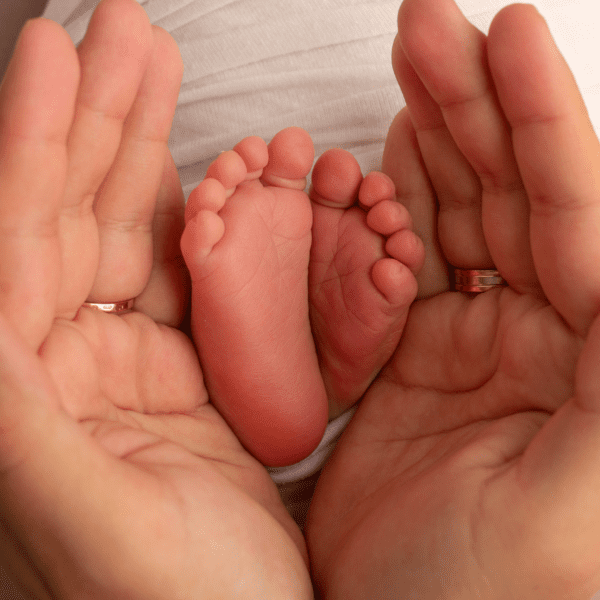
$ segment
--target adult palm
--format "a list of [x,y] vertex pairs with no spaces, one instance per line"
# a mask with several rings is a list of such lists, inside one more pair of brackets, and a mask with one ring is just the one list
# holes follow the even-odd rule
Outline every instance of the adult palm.
[[[140,6],[131,0],[104,0],[95,13],[84,41],[76,51],[65,32],[49,20],[33,20],[23,31],[0,94],[0,493],[3,560],[28,597],[95,598],[304,598],[312,596],[301,535],[279,500],[278,493],[262,466],[248,455],[209,403],[193,343],[178,328],[185,314],[187,286],[178,243],[183,226],[183,195],[166,145],[183,69],[175,44],[164,31],[152,27]],[[133,313],[117,315],[82,306],[83,301],[106,302],[136,297]]]
[[[383,167],[395,180],[400,200],[407,203],[431,251],[421,284],[423,298],[413,305],[403,337],[392,360],[371,387],[320,480],[309,518],[308,540],[316,581],[324,598],[467,598],[588,599],[600,587],[599,446],[600,408],[600,323],[597,319],[600,282],[594,268],[599,257],[600,150],[574,82],[538,13],[530,6],[512,6],[497,14],[487,38],[465,20],[452,0],[405,0],[399,12],[399,32],[393,53],[394,67],[408,104],[390,128]],[[461,268],[498,268],[510,286],[476,295],[448,292],[447,262]]]

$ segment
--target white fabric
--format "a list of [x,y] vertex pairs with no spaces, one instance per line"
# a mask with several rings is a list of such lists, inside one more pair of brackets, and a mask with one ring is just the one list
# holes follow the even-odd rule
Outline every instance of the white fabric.
[[[403,103],[390,66],[390,51],[395,31],[399,0],[138,0],[154,23],[168,30],[179,44],[185,66],[185,73],[170,144],[187,195],[202,178],[208,165],[223,150],[230,148],[245,135],[259,135],[268,140],[281,128],[291,125],[305,127],[313,137],[318,155],[329,147],[340,146],[353,151],[365,171],[377,168],[389,123]],[[600,8],[597,0],[534,0],[535,4],[546,18],[581,87],[596,130],[600,133],[600,64],[597,60],[597,25]],[[97,0],[49,0],[45,15],[64,25],[76,43],[81,40]],[[485,32],[494,14],[510,2],[506,0],[457,0],[465,14]]]
[[320,471],[331,455],[336,445],[339,438],[356,412],[356,407],[352,407],[335,419],[329,422],[324,435],[318,447],[305,459],[295,464],[284,467],[275,467],[267,468],[271,477],[276,484],[281,485],[300,480],[305,479]]
[[[220,151],[230,148],[245,135],[259,135],[268,140],[280,129],[292,125],[304,127],[311,133],[319,155],[328,147],[342,146],[355,151],[365,168],[376,168],[387,127],[402,101],[392,73],[389,56],[396,25],[397,1],[360,0],[141,0],[152,22],[168,30],[177,41],[185,64],[185,72],[170,144],[187,196],[202,178],[208,165]],[[83,37],[94,3],[81,0],[77,7],[62,5],[63,0],[51,0],[46,13],[63,24],[76,43]]]

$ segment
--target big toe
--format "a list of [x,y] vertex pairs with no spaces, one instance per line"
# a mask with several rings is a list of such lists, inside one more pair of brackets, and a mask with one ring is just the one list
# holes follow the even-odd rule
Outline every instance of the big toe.
[[306,185],[306,177],[311,170],[314,158],[314,146],[308,133],[303,129],[296,127],[291,127],[278,132],[268,145],[269,160],[264,170],[262,179],[265,184],[303,190]]
[[344,209],[354,205],[363,180],[361,170],[356,160],[349,152],[339,149],[333,149],[324,153],[318,160],[313,170],[312,177],[312,184],[310,194],[311,200],[325,206]]

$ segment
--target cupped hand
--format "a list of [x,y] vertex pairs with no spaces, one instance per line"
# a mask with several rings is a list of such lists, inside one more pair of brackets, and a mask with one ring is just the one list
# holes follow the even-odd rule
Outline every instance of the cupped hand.
[[[301,535],[286,512],[266,471],[245,451],[209,403],[196,353],[188,337],[178,329],[184,318],[188,288],[178,243],[183,226],[183,194],[166,145],[183,70],[175,43],[164,31],[151,26],[141,7],[131,0],[104,0],[95,13],[85,38],[76,51],[66,33],[50,20],[34,20],[24,28],[0,93],[0,498],[3,560],[27,597],[96,598],[307,598],[312,596]],[[134,310],[124,315],[108,314],[81,304],[126,300],[135,297]]]
[[[421,298],[411,309],[406,330],[392,361],[371,387],[320,480],[309,517],[308,540],[316,581],[325,599],[391,598],[588,599],[600,588],[600,380],[600,278],[596,266],[600,258],[600,148],[572,76],[539,13],[528,5],[509,6],[497,15],[486,37],[467,22],[452,0],[404,0],[399,15],[399,32],[393,51],[394,68],[408,104],[390,127],[383,168],[395,180],[399,200],[407,204],[430,251],[421,281]],[[498,268],[509,286],[475,295],[449,292],[449,265],[461,268]]]

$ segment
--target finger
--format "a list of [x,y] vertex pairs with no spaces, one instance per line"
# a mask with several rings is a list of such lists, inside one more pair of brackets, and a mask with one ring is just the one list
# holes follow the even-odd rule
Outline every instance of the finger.
[[75,48],[64,30],[50,20],[38,19],[27,24],[21,34],[0,92],[0,311],[7,315],[31,344],[37,348],[47,334],[55,313],[60,273],[60,251],[58,235],[58,217],[67,168],[67,138],[73,117],[79,74],[79,68]]
[[167,153],[162,182],[158,194],[154,216],[153,229],[154,248],[152,269],[146,288],[135,300],[136,310],[143,312],[157,322],[176,327],[180,325],[186,312],[191,291],[189,275],[181,253],[180,241],[184,228],[185,200],[176,167],[170,153]]
[[430,95],[439,106],[450,135],[476,174],[482,189],[482,224],[488,248],[494,263],[513,287],[520,291],[536,290],[538,284],[530,249],[528,221],[529,210],[527,198],[513,153],[509,128],[498,102],[486,58],[486,37],[469,23],[452,0],[406,0],[399,11],[400,42],[404,53]]
[[572,74],[559,52],[543,19],[532,6],[514,6],[499,13],[490,30],[489,53],[490,64],[501,102],[511,127],[516,156],[531,205],[531,244],[540,279],[547,297],[576,332],[583,334],[600,309],[600,273],[597,268],[600,257],[600,147]]
[[441,108],[429,93],[405,55],[398,35],[393,48],[393,64],[395,73],[405,98],[420,150],[438,201],[439,211],[438,223],[440,243],[447,261],[454,266],[462,268],[477,266],[482,268],[491,267],[493,262],[488,249],[483,230],[482,215],[481,185],[476,174],[458,147],[446,125]]
[[424,265],[417,277],[419,298],[429,297],[450,289],[446,259],[439,245],[437,221],[438,210],[434,189],[433,191],[421,154],[416,134],[407,110],[402,110],[392,122],[386,140],[382,161],[382,169],[394,182],[397,199],[408,209],[413,221],[413,229],[423,242],[426,248]]
[[61,314],[66,316],[75,312],[88,295],[96,274],[99,249],[97,226],[92,210],[96,193],[111,167],[119,147],[124,123],[136,96],[152,47],[152,30],[144,11],[139,5],[131,0],[103,0],[95,11],[85,37],[78,50],[82,73],[75,118],[69,138],[69,168],[61,219],[61,234],[63,265],[63,274],[59,305]]
[[117,156],[97,198],[95,210],[100,240],[100,258],[97,275],[89,297],[93,301],[111,301],[135,297],[145,289],[153,263],[152,256],[153,245],[152,228],[155,206],[168,150],[167,144],[177,100],[183,69],[181,58],[174,40],[163,30],[157,27],[153,29],[154,39],[153,52],[133,106],[127,118]]

